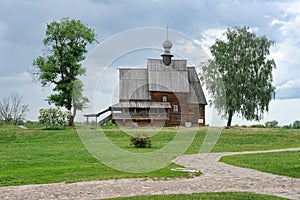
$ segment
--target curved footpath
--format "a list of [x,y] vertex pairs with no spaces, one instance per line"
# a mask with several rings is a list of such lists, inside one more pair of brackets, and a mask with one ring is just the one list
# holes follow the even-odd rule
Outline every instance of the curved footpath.
[[283,197],[290,199],[300,199],[300,179],[276,175],[255,170],[233,166],[223,163],[217,161],[223,156],[242,154],[249,154],[265,152],[296,151],[300,151],[300,148],[291,148],[289,149],[245,152],[232,152],[186,155],[180,157],[174,161],[189,168],[195,168],[204,173],[201,176],[189,179],[174,179],[163,181],[159,181],[140,179],[127,179],[113,180],[95,181],[81,182],[69,184],[61,183],[34,185],[0,187],[0,199],[66,199],[95,199],[142,195],[159,194],[183,194],[205,192],[252,192]]

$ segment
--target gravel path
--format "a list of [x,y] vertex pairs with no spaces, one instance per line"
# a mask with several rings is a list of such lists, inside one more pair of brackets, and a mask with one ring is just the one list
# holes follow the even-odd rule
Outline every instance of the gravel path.
[[249,169],[232,166],[218,161],[223,156],[239,154],[248,154],[264,152],[300,151],[300,148],[285,149],[264,151],[244,152],[236,152],[214,153],[205,154],[185,155],[175,160],[175,162],[190,168],[195,168],[204,173],[201,176],[190,179],[174,179],[163,181],[159,181],[140,179],[125,179],[115,180],[95,181],[81,182],[69,184],[61,183],[34,185],[15,186],[5,187],[0,187],[0,199],[28,199],[32,200],[37,199],[97,199],[127,196],[158,194],[181,194],[205,192],[224,192],[228,191],[243,192],[253,192],[278,196],[293,199],[300,199],[300,179],[281,176]]

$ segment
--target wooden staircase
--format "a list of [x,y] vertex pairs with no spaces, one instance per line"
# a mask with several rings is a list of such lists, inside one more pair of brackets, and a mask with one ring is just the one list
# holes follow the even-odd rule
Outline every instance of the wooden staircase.
[[112,114],[110,114],[110,115],[106,117],[98,122],[98,125],[101,125],[99,126],[103,125],[111,120],[112,120]]

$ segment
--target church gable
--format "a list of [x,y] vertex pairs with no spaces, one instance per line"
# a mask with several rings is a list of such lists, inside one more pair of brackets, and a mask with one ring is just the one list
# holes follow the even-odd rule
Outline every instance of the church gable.
[[149,59],[147,65],[148,72],[149,90],[152,92],[156,91],[159,92],[171,92],[188,93],[189,91],[188,75],[187,73],[186,60],[172,60],[171,65],[167,66],[161,61],[163,60],[155,59]]
[[149,88],[148,81],[148,74],[147,69],[119,69],[119,95],[120,101],[129,100],[150,100]]

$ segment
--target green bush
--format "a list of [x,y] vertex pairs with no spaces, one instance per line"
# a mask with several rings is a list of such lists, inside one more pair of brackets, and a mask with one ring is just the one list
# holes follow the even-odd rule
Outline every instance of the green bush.
[[285,129],[291,129],[292,127],[291,123],[290,125],[283,125],[282,128]]
[[116,127],[117,125],[111,121],[106,122],[104,125],[101,126],[104,128]]
[[269,121],[265,123],[265,126],[268,128],[278,128],[278,121],[274,120],[273,121]]
[[40,116],[38,117],[41,124],[46,126],[46,128],[53,129],[60,129],[65,128],[67,124],[67,120],[70,118],[71,114],[69,111],[62,111],[59,107],[55,107],[57,108],[40,109]]
[[264,128],[266,127],[262,124],[255,124],[250,126],[253,128]]
[[147,136],[131,136],[129,140],[130,140],[130,144],[131,146],[135,146],[137,148],[151,148],[151,138]]
[[41,126],[40,122],[36,121],[26,121],[24,125],[27,127],[35,128],[40,127],[41,127]]
[[297,120],[293,122],[293,128],[296,129],[300,129],[300,121],[298,120]]

